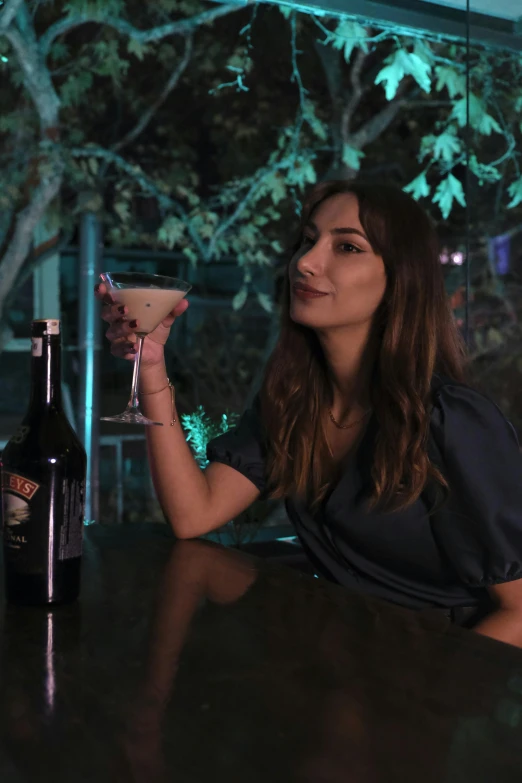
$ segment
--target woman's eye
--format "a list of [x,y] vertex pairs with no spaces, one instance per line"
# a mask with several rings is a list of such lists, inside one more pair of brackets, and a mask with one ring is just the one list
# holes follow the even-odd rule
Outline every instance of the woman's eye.
[[301,244],[303,245],[306,244],[313,244],[313,240],[314,241],[311,237],[304,235],[306,236],[303,236]]
[[362,251],[351,243],[342,243],[339,247],[343,253],[359,253]]

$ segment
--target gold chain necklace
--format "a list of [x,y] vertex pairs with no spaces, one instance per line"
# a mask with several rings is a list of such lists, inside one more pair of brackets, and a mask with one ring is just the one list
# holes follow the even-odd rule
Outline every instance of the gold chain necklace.
[[372,408],[366,411],[364,415],[359,419],[349,424],[343,425],[337,422],[332,413],[331,408],[328,408],[330,418],[334,425],[340,429],[347,429],[352,427],[364,420],[364,419],[372,410]]

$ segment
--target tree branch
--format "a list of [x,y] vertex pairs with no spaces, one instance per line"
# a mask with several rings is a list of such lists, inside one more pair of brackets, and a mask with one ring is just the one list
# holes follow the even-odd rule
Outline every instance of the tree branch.
[[23,0],[8,0],[5,4],[2,12],[0,15],[0,33],[4,32],[9,26],[14,19],[19,9],[25,1]]
[[408,86],[404,81],[399,89],[397,97],[391,101],[379,112],[370,119],[360,128],[355,133],[351,135],[347,141],[350,145],[360,150],[377,139],[383,132],[393,121],[401,109],[408,100],[399,94],[405,92]]
[[346,144],[350,131],[351,121],[365,91],[361,83],[361,74],[367,55],[361,46],[357,52],[350,74],[350,78],[352,89],[350,97],[342,113],[341,124],[341,137]]
[[46,57],[54,40],[60,36],[79,26],[89,23],[95,23],[113,28],[118,32],[144,44],[161,40],[169,36],[175,35],[188,36],[197,28],[203,25],[208,24],[218,18],[235,12],[254,3],[256,0],[247,0],[242,4],[233,4],[220,6],[187,19],[179,20],[147,30],[139,30],[125,20],[114,17],[106,17],[101,14],[71,14],[50,27],[40,40],[40,49],[43,57]]
[[74,157],[93,157],[113,164],[137,182],[144,193],[156,199],[160,207],[164,210],[173,210],[182,219],[193,242],[203,259],[207,261],[208,250],[192,223],[184,207],[176,200],[167,195],[158,188],[157,184],[144,173],[140,166],[130,163],[114,151],[93,145],[69,149],[68,152]]
[[27,206],[19,212],[16,218],[14,231],[0,264],[0,319],[5,298],[11,289],[22,266],[27,256],[33,237],[34,230],[53,200],[59,193],[63,177],[63,164],[60,158],[56,157],[54,161],[54,170],[51,175],[42,177],[40,184],[33,191],[31,200]]
[[60,101],[52,83],[48,69],[42,64],[33,28],[27,29],[25,39],[18,30],[11,26],[4,32],[14,49],[24,76],[24,84],[30,94],[39,117],[42,134],[56,140],[58,129],[58,113],[60,105]]
[[246,207],[249,202],[253,197],[257,189],[259,188],[266,176],[276,170],[279,167],[276,165],[271,167],[267,167],[257,172],[246,194],[237,205],[233,213],[218,226],[214,232],[209,242],[208,249],[209,259],[213,255],[217,241],[235,222]]
[[193,39],[190,34],[186,39],[185,45],[185,49],[182,60],[177,66],[167,82],[164,88],[156,100],[142,115],[135,127],[128,132],[122,139],[112,146],[113,151],[118,152],[137,138],[147,126],[155,113],[164,102],[170,93],[176,86],[181,76],[187,67],[193,50]]
[[329,95],[332,107],[332,121],[331,126],[332,138],[334,146],[334,163],[339,165],[342,155],[342,145],[341,126],[343,91],[342,84],[341,52],[331,46],[325,45],[316,39],[315,47],[324,72]]

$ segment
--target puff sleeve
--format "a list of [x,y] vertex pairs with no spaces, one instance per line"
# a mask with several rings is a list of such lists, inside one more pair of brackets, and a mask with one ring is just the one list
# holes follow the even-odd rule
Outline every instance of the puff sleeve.
[[464,583],[472,587],[483,587],[522,578],[522,458],[516,433],[512,425],[493,402],[468,386],[450,382],[442,385],[434,395],[430,434],[435,442],[441,462],[440,466],[450,486],[449,498],[441,509],[434,514],[431,523],[434,536],[442,555]]
[[265,459],[266,451],[261,417],[259,397],[257,395],[251,407],[245,411],[235,428],[215,438],[208,443],[206,452],[207,458],[210,462],[219,462],[228,465],[244,475],[263,493],[266,487],[265,474]]

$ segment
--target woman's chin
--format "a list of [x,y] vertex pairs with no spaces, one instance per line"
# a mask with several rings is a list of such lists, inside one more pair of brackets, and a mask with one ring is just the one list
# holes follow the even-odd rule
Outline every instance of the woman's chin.
[[318,326],[313,318],[309,314],[300,312],[290,308],[289,315],[291,320],[295,323],[302,326],[312,328],[317,328]]

